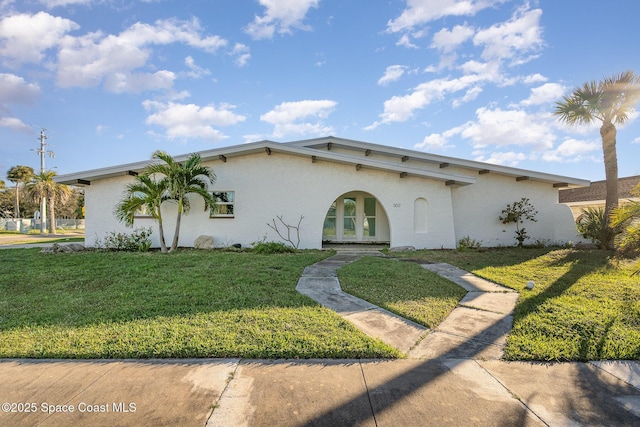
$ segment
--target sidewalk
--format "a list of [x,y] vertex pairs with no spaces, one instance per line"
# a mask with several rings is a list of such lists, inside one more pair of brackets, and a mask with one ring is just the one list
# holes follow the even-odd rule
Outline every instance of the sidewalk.
[[0,249],[31,248],[51,246],[53,241],[59,241],[63,244],[62,239],[69,239],[73,238],[84,237],[84,230],[69,230],[62,234],[53,235],[45,234],[0,234]]
[[408,354],[409,358],[400,360],[282,360],[274,361],[227,359],[74,361],[70,360],[0,360],[0,425],[25,426],[91,425],[96,426],[367,426],[424,426],[437,425],[468,426],[640,426],[640,362],[544,363],[506,362],[500,360],[504,339],[511,325],[511,313],[518,295],[446,264],[426,264],[422,266],[455,281],[469,291],[458,307],[436,330],[431,331],[342,292],[335,271],[341,266],[363,255],[352,252],[340,254],[306,268],[296,288],[330,307],[368,333],[392,344]]

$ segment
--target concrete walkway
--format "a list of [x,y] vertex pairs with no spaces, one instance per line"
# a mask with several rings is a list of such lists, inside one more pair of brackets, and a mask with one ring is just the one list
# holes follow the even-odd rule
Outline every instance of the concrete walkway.
[[502,357],[502,351],[513,322],[512,314],[519,295],[515,291],[480,278],[448,264],[423,264],[422,267],[446,278],[463,287],[468,293],[446,319],[433,331],[372,304],[342,291],[337,276],[337,269],[364,256],[383,256],[380,252],[356,252],[351,251],[338,254],[306,268],[296,287],[299,292],[313,299],[322,305],[335,311],[368,335],[377,338],[407,354],[411,358],[423,359],[440,357],[457,358],[478,358],[498,360]]
[[410,358],[399,360],[281,360],[274,361],[227,359],[152,360],[0,360],[0,426],[196,426],[201,427],[284,426],[441,426],[640,426],[640,366],[639,362],[544,363],[504,362],[497,359],[511,320],[509,308],[517,295],[444,264],[426,264],[422,266],[460,282],[469,292],[453,313],[432,332],[342,292],[334,272],[337,268],[358,258],[357,252],[338,255],[307,268],[297,286],[300,290],[335,306],[338,312],[368,333],[407,351]]

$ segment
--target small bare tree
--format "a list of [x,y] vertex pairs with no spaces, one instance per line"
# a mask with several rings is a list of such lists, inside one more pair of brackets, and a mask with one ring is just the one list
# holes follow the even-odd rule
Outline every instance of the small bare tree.
[[[290,244],[297,250],[300,243],[300,225],[304,217],[301,215],[297,225],[291,225],[286,223],[283,219],[283,215],[281,215],[276,217],[279,221],[286,229],[286,234],[284,230],[280,230],[276,219],[272,219],[272,223],[267,223],[268,226],[275,231],[279,235],[281,239]],[[295,234],[295,244],[293,239],[292,234]]]

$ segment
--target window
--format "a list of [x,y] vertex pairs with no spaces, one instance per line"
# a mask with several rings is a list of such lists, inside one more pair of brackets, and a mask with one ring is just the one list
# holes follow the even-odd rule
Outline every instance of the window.
[[234,217],[234,213],[235,191],[224,191],[220,192],[212,192],[213,197],[217,204],[211,208],[210,213],[210,218],[222,218],[220,217],[232,218]]
[[134,214],[134,218],[152,218],[151,212],[149,211],[147,206],[143,204]]

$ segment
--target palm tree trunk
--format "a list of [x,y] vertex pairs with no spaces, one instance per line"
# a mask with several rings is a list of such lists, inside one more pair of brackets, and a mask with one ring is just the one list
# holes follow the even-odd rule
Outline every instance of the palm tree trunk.
[[48,214],[49,216],[49,234],[56,235],[55,215],[54,208],[54,197],[50,197],[48,198],[49,208]]
[[20,218],[19,198],[19,192],[20,182],[16,182],[15,195],[15,208],[14,217],[16,220]]
[[160,237],[160,241],[161,251],[162,253],[166,253],[168,252],[167,248],[164,234],[163,223],[161,218],[159,218],[158,221],[158,225]]
[[176,224],[173,240],[171,247],[168,252],[170,252],[174,251],[177,248],[179,239],[179,234],[181,222],[181,218],[183,209],[183,203],[181,199],[178,203],[178,211],[177,215]]
[[[604,122],[600,130],[602,140],[604,160],[606,185],[605,220],[606,227],[609,228],[611,211],[618,206],[618,169],[616,147],[616,128],[611,122]],[[611,239],[604,244],[607,249],[613,249],[614,244],[613,233],[611,233]]]

